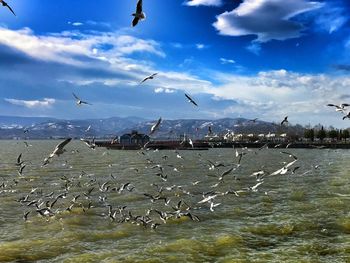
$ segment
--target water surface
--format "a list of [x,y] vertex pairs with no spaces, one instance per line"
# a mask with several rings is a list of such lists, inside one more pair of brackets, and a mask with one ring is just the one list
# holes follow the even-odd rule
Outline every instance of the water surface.
[[[249,191],[223,196],[219,194],[214,200],[214,204],[221,203],[211,212],[209,203],[199,204],[203,192],[214,191],[221,193],[231,190],[241,190],[255,185],[258,181],[250,174],[262,169],[270,174],[292,160],[289,156],[280,153],[281,149],[267,149],[260,151],[246,151],[239,168],[224,178],[223,183],[214,188],[220,174],[237,163],[234,149],[212,149],[208,151],[180,151],[181,159],[172,151],[146,151],[142,154],[136,151],[107,151],[101,148],[93,151],[78,141],[67,144],[67,152],[45,167],[41,167],[42,162],[59,141],[31,141],[28,149],[23,142],[9,141],[0,141],[0,184],[5,183],[0,189],[0,262],[283,262],[350,262],[350,150],[321,150],[287,149],[299,158],[293,167],[300,166],[296,173],[266,177],[257,192]],[[199,223],[187,217],[169,219],[165,225],[156,214],[151,214],[152,222],[162,224],[155,229],[129,222],[120,223],[108,217],[108,203],[115,209],[122,205],[135,216],[145,215],[148,209],[156,209],[171,212],[180,200],[191,207],[191,212],[200,218]],[[56,196],[67,191],[66,198],[58,200],[54,207],[56,215],[44,217],[35,211],[35,207],[17,201],[29,194],[29,200],[36,200],[40,203],[48,201],[52,202]],[[153,184],[163,186],[163,196],[171,200],[167,206],[161,201],[152,202],[143,193],[155,195],[158,190]],[[26,165],[22,177],[17,174],[16,158],[21,152]],[[167,181],[156,175],[158,168],[150,168],[156,164],[162,164]],[[209,171],[208,160],[229,165]],[[134,190],[118,192],[109,190],[126,183]],[[101,192],[98,187],[107,181],[110,186],[107,192]],[[70,212],[65,209],[71,206],[73,197],[80,195]],[[30,211],[26,223],[22,218],[25,211]],[[93,187],[90,199],[83,194]],[[90,200],[92,207],[87,209]],[[171,190],[164,189],[173,186]]]

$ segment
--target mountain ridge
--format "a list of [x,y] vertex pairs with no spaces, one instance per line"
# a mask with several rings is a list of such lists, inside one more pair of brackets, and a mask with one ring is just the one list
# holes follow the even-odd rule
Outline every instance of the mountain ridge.
[[[68,120],[45,117],[0,116],[0,139],[45,139],[67,137],[79,138],[84,137],[109,138],[136,130],[137,132],[148,134],[151,126],[155,123],[156,120],[149,120],[137,117],[115,117],[94,119],[78,120]],[[302,135],[304,131],[303,127],[299,125],[291,125],[287,127],[277,124],[260,120],[253,121],[243,118],[223,118],[221,119],[187,119],[163,120],[159,130],[154,136],[156,138],[177,138],[181,135],[186,134],[196,138],[202,138],[208,134],[209,125],[214,134],[223,134],[230,130],[236,133],[252,133],[256,134],[265,133],[289,133]]]

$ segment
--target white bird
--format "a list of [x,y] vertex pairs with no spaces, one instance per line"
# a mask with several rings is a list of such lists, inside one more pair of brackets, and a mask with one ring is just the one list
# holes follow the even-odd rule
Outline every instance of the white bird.
[[143,9],[142,4],[142,0],[138,0],[136,10],[136,12],[131,15],[135,17],[134,18],[132,22],[132,26],[135,27],[138,23],[140,20],[144,20],[146,17],[146,16],[142,9]]
[[286,165],[280,169],[270,174],[269,176],[272,176],[280,174],[282,175],[287,173],[289,169],[288,168],[294,164],[297,160],[295,160],[291,162]]
[[92,141],[91,141],[81,138],[80,140],[86,144],[89,148],[94,150],[96,147],[95,141],[94,137]]
[[149,135],[152,135],[159,127],[162,121],[162,118],[159,118],[157,122],[151,127],[151,130]]
[[153,74],[149,76],[148,76],[141,81],[140,84],[144,83],[145,81],[154,79],[154,77],[159,73],[155,73]]
[[66,150],[63,148],[73,139],[71,138],[67,138],[67,139],[57,145],[53,151],[48,157],[44,159],[44,162],[42,166],[43,166],[47,165],[54,156],[59,156],[65,152]]
[[210,211],[213,212],[214,212],[214,208],[222,204],[220,203],[218,203],[214,204],[214,202],[210,202]]
[[340,112],[344,112],[345,108],[350,106],[350,104],[343,103],[339,105],[331,104],[327,104],[327,106],[333,107],[337,108],[335,110]]
[[194,145],[191,139],[189,137],[189,144],[190,144],[193,149],[194,147]]
[[198,204],[209,202],[211,200],[217,197],[217,194],[213,195],[212,195],[205,198],[198,202]]
[[261,182],[259,182],[255,185],[251,187],[250,188],[251,191],[256,192],[259,190],[257,189],[260,185],[264,183],[263,181]]
[[80,99],[76,94],[72,93],[74,97],[76,100],[76,104],[79,106],[83,104],[89,105],[93,105],[89,103]]

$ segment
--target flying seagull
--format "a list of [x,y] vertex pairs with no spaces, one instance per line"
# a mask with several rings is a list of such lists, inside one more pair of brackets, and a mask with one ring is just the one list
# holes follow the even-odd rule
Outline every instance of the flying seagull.
[[89,103],[80,99],[76,94],[72,93],[74,97],[76,100],[76,104],[79,106],[83,104],[89,105],[93,105]]
[[281,127],[284,123],[290,123],[288,121],[288,117],[287,115],[281,123]]
[[67,138],[67,139],[57,145],[53,151],[49,156],[50,157],[45,158],[43,165],[43,166],[47,165],[54,156],[58,156],[62,154],[66,151],[64,148],[72,139],[73,138]]
[[13,15],[17,16],[16,15],[13,10],[5,1],[1,0],[0,1],[0,2],[2,5],[3,6],[8,8],[13,14]]
[[131,15],[135,17],[134,18],[132,22],[132,26],[134,27],[138,24],[139,20],[144,20],[146,17],[145,13],[142,10],[142,0],[138,0],[136,10],[136,12]]
[[189,102],[195,105],[195,106],[199,106],[198,105],[189,95],[185,93],[185,95],[188,100],[188,102]]
[[346,118],[350,119],[350,112],[348,112],[343,118],[344,121]]
[[80,140],[86,144],[89,148],[94,150],[96,148],[95,139],[94,137],[92,141],[91,141],[81,138]]
[[154,77],[159,73],[155,73],[151,74],[150,76],[148,76],[141,81],[140,84],[144,83],[145,81],[154,79]]
[[327,104],[327,106],[331,107],[335,107],[336,109],[336,111],[344,112],[345,108],[350,106],[350,104],[343,103],[339,105],[331,104]]
[[151,128],[150,134],[148,135],[152,135],[159,127],[162,121],[162,118],[158,118],[160,119],[157,121],[158,122],[154,124]]

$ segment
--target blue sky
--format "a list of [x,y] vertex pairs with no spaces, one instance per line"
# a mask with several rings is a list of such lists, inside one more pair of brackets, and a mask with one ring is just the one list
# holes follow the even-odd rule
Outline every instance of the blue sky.
[[[321,123],[341,127],[349,127],[348,121],[341,120],[342,115],[325,105],[329,103],[350,103],[350,34],[349,19],[350,3],[345,0],[319,1],[297,0],[190,0],[143,0],[144,10],[147,18],[135,27],[131,27],[132,14],[135,8],[137,0],[102,0],[98,2],[89,0],[75,0],[45,1],[41,0],[21,1],[7,0],[18,16],[14,17],[5,7],[0,9],[0,115],[45,116],[61,118],[99,118],[117,116],[138,116],[151,119],[196,118],[246,117],[279,122],[287,114],[292,123],[313,124]],[[72,92],[93,104],[92,106],[76,107]],[[200,107],[194,108],[184,97],[185,91],[196,100]],[[139,85],[141,79],[157,71],[156,78]]]

